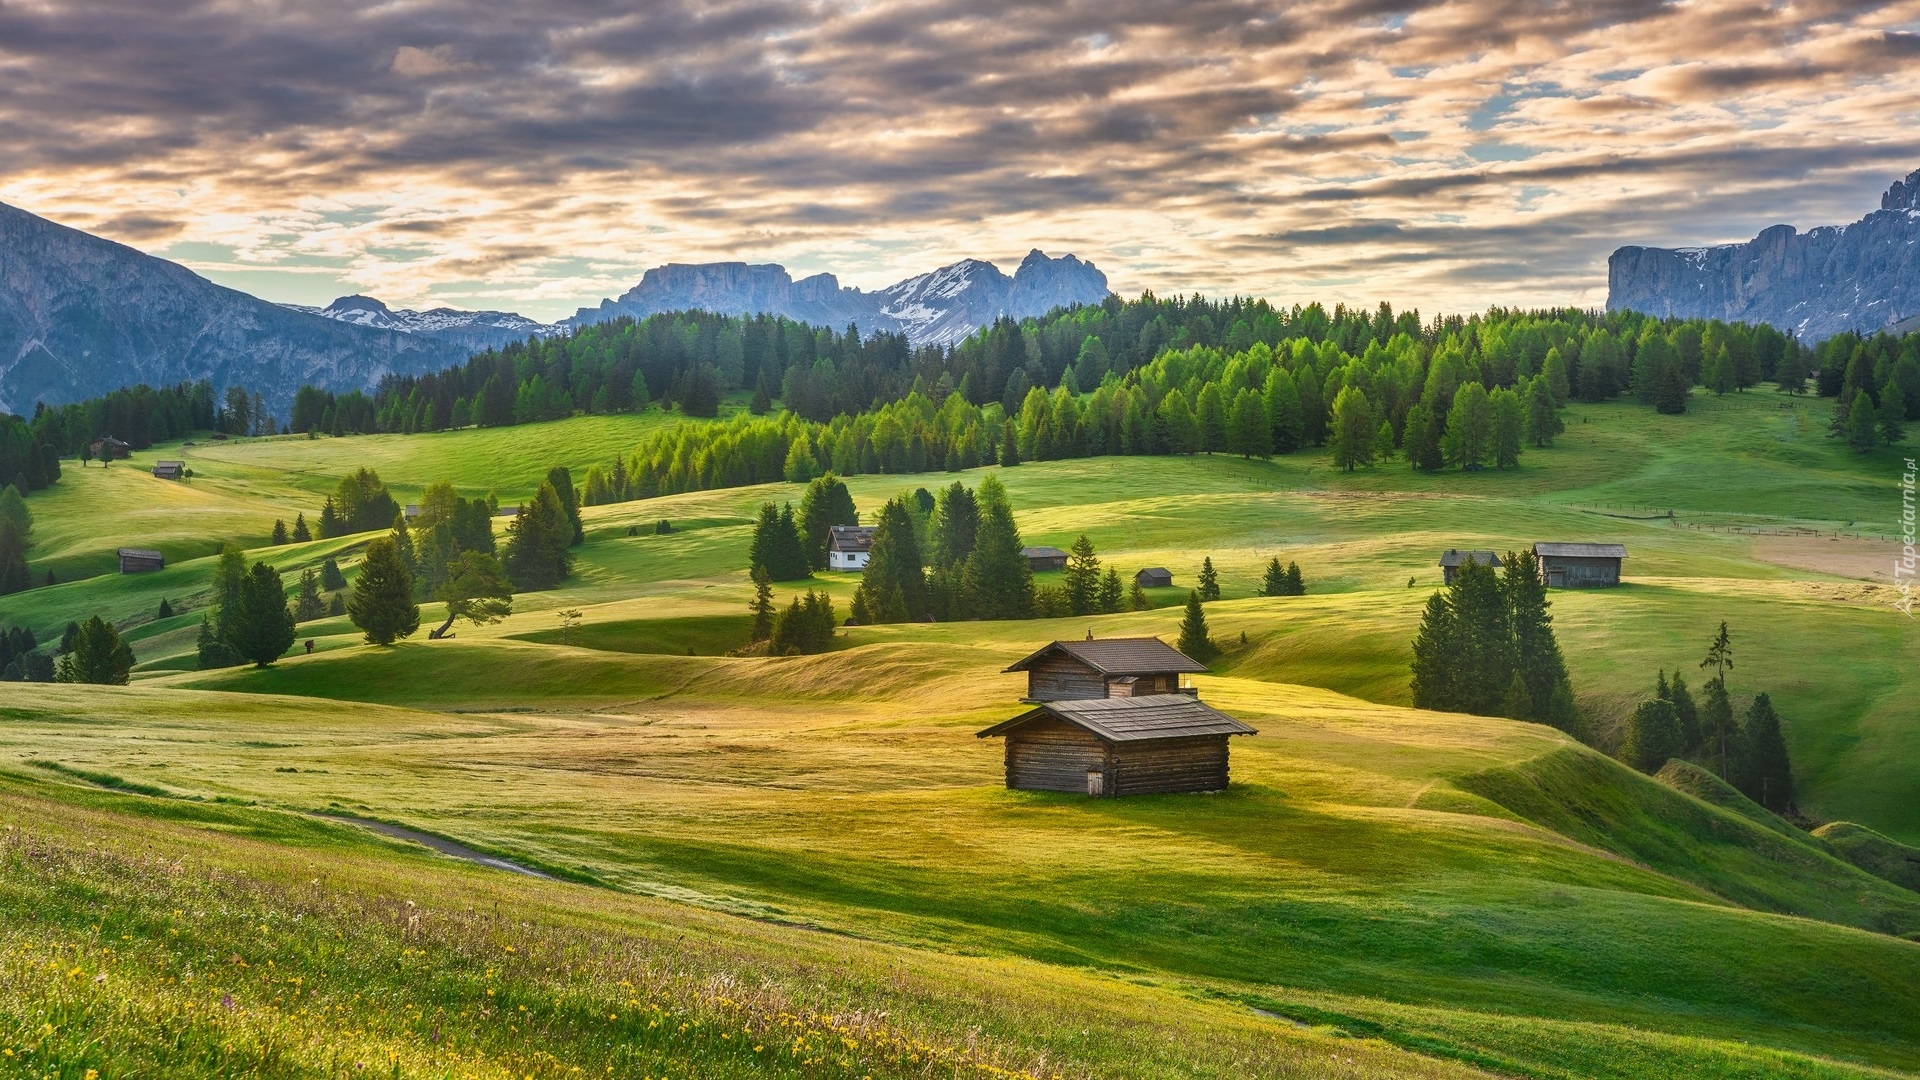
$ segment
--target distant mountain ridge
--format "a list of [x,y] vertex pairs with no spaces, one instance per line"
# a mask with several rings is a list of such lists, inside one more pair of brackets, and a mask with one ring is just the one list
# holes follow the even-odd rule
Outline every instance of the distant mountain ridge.
[[357,294],[339,298],[324,307],[288,304],[284,307],[346,323],[436,338],[476,352],[494,348],[532,336],[544,336],[555,332],[557,328],[515,313],[495,311],[468,311],[445,307],[422,311],[392,309],[378,299]]
[[864,332],[901,332],[916,344],[953,344],[1003,315],[1018,319],[1041,315],[1055,307],[1099,303],[1110,294],[1105,274],[1071,254],[1053,259],[1034,248],[1010,277],[986,261],[967,259],[871,292],[841,286],[834,274],[820,273],[795,281],[782,265],[735,262],[666,265],[647,270],[638,284],[619,297],[579,311],[561,326],[578,327],[625,316],[640,318],[661,312],[694,309],[732,315],[771,314],[838,328],[853,322]]
[[1851,224],[1816,228],[1802,234],[1787,224],[1772,226],[1747,243],[1702,248],[1668,249],[1622,246],[1610,256],[1608,310],[1636,310],[1660,316],[1768,323],[1812,343],[1849,330],[1864,333],[1920,329],[1920,169],[1892,185],[1882,197],[1880,209]]
[[372,387],[386,373],[434,371],[465,359],[468,350],[446,340],[317,317],[217,285],[179,265],[0,203],[0,408],[26,412],[37,401],[59,404],[95,396],[138,382],[159,385],[210,378],[218,387],[241,385],[262,394],[273,411],[283,415],[295,391],[307,382],[338,390]]

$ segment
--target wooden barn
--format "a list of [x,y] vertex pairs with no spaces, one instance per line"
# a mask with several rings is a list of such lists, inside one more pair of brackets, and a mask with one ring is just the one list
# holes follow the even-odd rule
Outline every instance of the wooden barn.
[[1143,588],[1171,587],[1173,583],[1173,576],[1169,569],[1162,567],[1150,567],[1139,570],[1136,574],[1136,583]]
[[1451,585],[1460,566],[1469,561],[1479,565],[1492,567],[1497,569],[1503,565],[1501,560],[1494,551],[1464,551],[1457,549],[1448,549],[1442,556],[1438,565],[1442,568],[1444,583]]
[[1049,546],[1034,546],[1021,548],[1021,554],[1028,560],[1030,568],[1035,572],[1064,570],[1068,559],[1068,553],[1058,548]]
[[1552,588],[1615,587],[1621,583],[1622,562],[1627,554],[1625,545],[1602,543],[1536,543],[1531,547],[1537,561],[1542,582]]
[[122,547],[117,552],[120,573],[126,574],[156,571],[164,569],[164,558],[161,552],[153,550]]
[[836,525],[831,527],[827,547],[829,568],[835,570],[864,570],[870,559],[872,543],[877,531],[877,527]]
[[1102,796],[1225,790],[1230,780],[1228,738],[1257,732],[1252,728],[1191,697],[1179,694],[1047,701],[1025,713],[979,733],[980,738],[1005,737],[1005,782],[1009,789],[1071,792]]
[[93,440],[89,447],[93,458],[103,461],[128,458],[132,451],[131,445],[114,437],[110,436]]
[[1004,670],[1029,674],[1028,692],[1024,700],[1033,702],[1182,693],[1180,675],[1206,672],[1207,668],[1158,639],[1147,637],[1055,641]]
[[185,467],[184,461],[174,460],[160,460],[155,463],[152,470],[152,475],[157,478],[169,480],[178,480],[183,478]]

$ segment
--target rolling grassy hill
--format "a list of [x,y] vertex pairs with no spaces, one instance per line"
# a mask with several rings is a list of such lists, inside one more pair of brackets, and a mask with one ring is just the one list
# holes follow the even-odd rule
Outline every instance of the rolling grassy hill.
[[[594,934],[684,921],[791,996],[819,963],[959,974],[935,991],[902,974],[903,1022],[931,1045],[959,1046],[979,1000],[1018,1000],[986,1021],[999,1065],[1061,1075],[1288,1075],[1845,1076],[1920,1071],[1920,895],[1856,868],[1834,846],[1680,776],[1651,780],[1539,726],[1406,709],[1408,644],[1446,547],[1519,548],[1536,539],[1617,539],[1630,547],[1626,587],[1552,597],[1579,701],[1604,729],[1649,692],[1655,668],[1693,670],[1719,620],[1734,627],[1736,696],[1767,689],[1784,714],[1806,810],[1920,841],[1915,624],[1891,607],[1886,543],[1831,534],[1885,533],[1898,506],[1891,459],[1854,459],[1823,438],[1824,404],[1754,393],[1673,420],[1627,405],[1572,409],[1567,437],[1516,472],[1422,476],[1394,467],[1343,475],[1316,454],[1275,460],[1100,458],[1003,470],[1028,542],[1067,545],[1083,531],[1118,569],[1166,564],[1183,587],[1159,592],[1156,611],[1070,620],[858,627],[822,657],[728,658],[744,626],[746,540],[759,502],[799,497],[788,484],[589,508],[577,574],[557,591],[517,596],[515,616],[451,640],[366,648],[343,618],[302,625],[317,649],[264,670],[191,671],[211,537],[262,535],[356,466],[372,464],[402,497],[440,478],[514,501],[554,463],[597,464],[636,437],[631,422],[591,418],[496,431],[220,444],[189,494],[126,466],[74,471],[34,503],[41,557],[85,568],[142,528],[178,560],[159,575],[98,576],[0,599],[0,621],[47,632],[96,610],[126,624],[142,667],[129,689],[10,686],[0,716],[0,805],[45,848],[102,860],[102,904],[149,920],[177,905],[129,869],[150,849],[260,870],[259,886],[325,865],[326,905],[415,878],[451,914],[472,887]],[[1205,554],[1220,568],[1227,598],[1207,610],[1227,654],[1201,693],[1262,732],[1237,741],[1229,793],[1095,802],[1002,789],[998,746],[972,736],[1013,709],[1021,687],[1000,668],[1049,638],[1175,632],[1178,604]],[[302,816],[309,811],[391,820],[546,869],[576,884],[505,882]],[[393,982],[390,1001],[423,1008],[420,987],[460,983],[467,927],[425,946],[421,984]],[[525,989],[530,1007],[604,992],[600,974],[547,969]],[[289,571],[336,553],[351,571],[362,536],[256,551]],[[589,1071],[606,1063],[595,1040],[549,1020],[541,1047]],[[1275,554],[1306,571],[1308,597],[1257,598],[1259,568]],[[21,913],[80,887],[50,869],[4,894]],[[952,475],[854,477],[860,507]],[[385,1053],[416,1054],[401,1013],[363,1019]],[[818,1009],[879,1008],[869,986],[827,980]],[[303,947],[275,955],[319,973],[348,960]],[[379,954],[392,927],[335,924]],[[713,1050],[700,1075],[763,1075]],[[92,924],[78,918],[28,925],[47,941]],[[845,612],[856,579],[829,573],[821,581]],[[187,610],[164,623],[150,619],[162,595]],[[206,500],[204,515],[160,509],[174,499]],[[875,1058],[873,1075],[917,1074]],[[564,636],[556,611],[585,614]]]

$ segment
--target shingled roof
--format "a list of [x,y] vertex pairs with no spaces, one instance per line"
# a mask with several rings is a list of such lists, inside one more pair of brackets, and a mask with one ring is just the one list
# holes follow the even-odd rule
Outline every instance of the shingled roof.
[[829,549],[845,553],[869,552],[878,528],[874,526],[855,526],[835,525],[830,527]]
[[1457,568],[1469,559],[1481,566],[1500,567],[1503,563],[1494,551],[1448,549],[1442,556],[1438,565],[1442,567],[1450,567]]
[[1185,694],[1164,694],[1140,697],[1083,699],[1046,702],[1016,717],[977,733],[980,738],[999,736],[1042,716],[1052,716],[1081,728],[1109,743],[1200,736],[1257,734],[1257,730]]
[[1625,546],[1621,544],[1595,543],[1566,543],[1544,542],[1533,544],[1533,551],[1536,556],[1548,556],[1582,558],[1625,558],[1627,554]]
[[1116,676],[1171,673],[1206,673],[1208,668],[1154,637],[1055,641],[1007,668],[1006,672],[1024,671],[1055,650],[1062,651],[1105,676]]

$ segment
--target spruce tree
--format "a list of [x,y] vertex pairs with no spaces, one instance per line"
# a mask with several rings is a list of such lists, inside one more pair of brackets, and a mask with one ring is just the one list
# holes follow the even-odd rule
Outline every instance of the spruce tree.
[[1457,651],[1459,627],[1449,591],[1436,591],[1427,602],[1420,627],[1412,646],[1412,698],[1416,708],[1440,711],[1457,711],[1462,708],[1464,699],[1455,670],[1450,661]]
[[881,511],[857,598],[867,615],[866,621],[877,623],[901,622],[920,618],[929,611],[925,576],[911,515],[904,499],[889,500]]
[[1890,380],[1881,391],[1880,403],[1876,415],[1876,426],[1880,440],[1889,446],[1904,440],[1907,408],[1903,391],[1897,381]]
[[764,566],[754,566],[750,575],[755,588],[754,598],[748,606],[753,617],[750,627],[750,642],[757,643],[771,638],[776,609],[773,600],[772,580]]
[[1654,403],[1657,413],[1669,415],[1683,415],[1687,410],[1689,387],[1677,364],[1669,364],[1659,374]]
[[509,537],[502,563],[511,582],[520,592],[554,588],[571,573],[572,554],[569,550],[572,530],[559,496],[551,483],[543,483],[536,495],[508,525]]
[[1678,721],[1672,702],[1656,699],[1640,703],[1630,718],[1622,751],[1623,759],[1637,770],[1650,774],[1658,771],[1671,758],[1680,753],[1680,737]]
[[335,557],[329,555],[323,562],[321,570],[321,586],[324,591],[333,592],[346,588],[347,583],[339,567]]
[[980,521],[974,549],[967,559],[964,576],[966,593],[973,608],[972,615],[986,619],[1026,619],[1034,615],[1034,587],[1030,563],[1021,553],[1021,539],[1004,487],[995,475],[984,478],[975,494],[980,508]]
[[266,667],[285,653],[295,640],[295,622],[287,607],[284,587],[279,572],[266,562],[255,562],[243,582],[238,604],[229,633],[229,642],[240,659],[251,661],[258,667]]
[[25,555],[31,543],[31,519],[18,484],[0,490],[0,595],[6,595],[26,590],[32,584]]
[[979,506],[974,494],[958,480],[939,493],[931,526],[931,563],[935,568],[944,570],[963,564],[975,546],[980,522]]
[[1062,583],[1072,615],[1095,615],[1099,611],[1100,563],[1089,537],[1081,533],[1072,547],[1064,574]]
[[319,534],[321,538],[330,538],[344,534],[333,501],[330,496],[324,503],[319,516]]
[[1109,614],[1120,612],[1124,594],[1122,582],[1115,568],[1109,566],[1102,577],[1098,591],[1098,608],[1100,612]]
[[1531,695],[1520,671],[1516,669],[1513,673],[1503,699],[1500,715],[1516,720],[1530,720],[1535,718]]
[[135,658],[130,647],[122,640],[114,627],[95,614],[79,627],[70,650],[61,657],[56,669],[56,680],[60,682],[105,685],[127,685]]
[[247,570],[244,555],[237,547],[228,544],[222,551],[215,567],[213,589],[197,640],[198,661],[201,669],[210,669],[237,665],[242,659],[234,647],[231,638],[232,621],[237,611]]
[[[1531,551],[1516,553],[1510,551],[1505,559],[1501,585],[1508,606],[1513,647],[1512,662],[1515,673],[1527,688],[1526,718],[1553,725],[1580,739],[1585,734],[1575,714],[1562,714],[1555,701],[1571,701],[1570,679],[1553,631],[1547,590],[1540,578],[1537,562]],[[1503,714],[1517,718],[1511,711]]]
[[1790,763],[1782,732],[1780,719],[1771,702],[1769,695],[1763,692],[1756,696],[1746,715],[1743,734],[1747,752],[1747,768],[1743,770],[1743,791],[1755,801],[1777,812],[1786,813],[1794,807],[1794,790]]
[[1498,715],[1513,668],[1511,616],[1495,570],[1469,559],[1457,570],[1451,600],[1457,621],[1455,649],[1449,660],[1456,668],[1462,700],[1456,708],[1480,715]]
[[287,544],[290,540],[288,529],[283,519],[275,519],[271,532],[270,541],[273,546],[282,546]]
[[1203,563],[1198,578],[1198,592],[1202,601],[1212,601],[1219,600],[1221,595],[1217,574],[1209,555],[1202,559]]
[[1289,561],[1286,571],[1286,590],[1285,595],[1294,596],[1304,596],[1306,592],[1302,573],[1296,562]]
[[1002,426],[1002,436],[1000,446],[998,464],[1003,467],[1013,467],[1019,465],[1021,461],[1018,446],[1018,432],[1010,417]]
[[1287,590],[1288,581],[1286,572],[1278,558],[1274,556],[1266,567],[1263,583],[1262,596],[1273,597],[1288,595]]
[[312,567],[302,570],[294,604],[293,613],[296,622],[304,622],[319,618],[325,613],[326,608],[324,599],[321,592],[319,575]]
[[1683,753],[1690,754],[1698,750],[1703,742],[1698,708],[1680,672],[1676,670],[1667,688],[1666,699],[1673,703],[1681,731]]
[[567,546],[578,546],[584,542],[584,532],[580,512],[580,497],[572,482],[570,471],[564,467],[553,467],[547,475],[547,483],[552,486],[569,526],[569,537]]
[[1716,773],[1724,780],[1732,780],[1741,755],[1740,731],[1736,723],[1723,675],[1718,675],[1704,683],[1702,700],[1699,710],[1703,749]]
[[799,513],[800,527],[804,537],[809,567],[816,570],[824,569],[828,566],[827,549],[832,525],[853,526],[858,524],[858,513],[848,487],[830,471],[811,481],[802,500]]
[[376,645],[391,645],[395,640],[410,636],[418,627],[419,608],[415,603],[411,570],[401,558],[392,537],[377,537],[369,542],[346,610],[354,624],[363,631],[367,642]]
[[162,620],[170,618],[174,615],[174,611],[168,599],[163,597],[160,603],[156,617],[157,619]]
[[1198,662],[1207,663],[1218,655],[1218,650],[1211,639],[1200,595],[1197,590],[1190,590],[1180,630],[1177,647],[1180,651]]
[[303,512],[296,515],[296,521],[292,531],[291,537],[294,542],[301,543],[310,542],[313,538]]
[[1132,584],[1128,596],[1129,608],[1134,611],[1146,611],[1151,609],[1151,602],[1144,589],[1136,578]]
[[340,617],[347,615],[347,608],[345,594],[340,592],[335,592],[329,600],[327,613],[329,617]]

